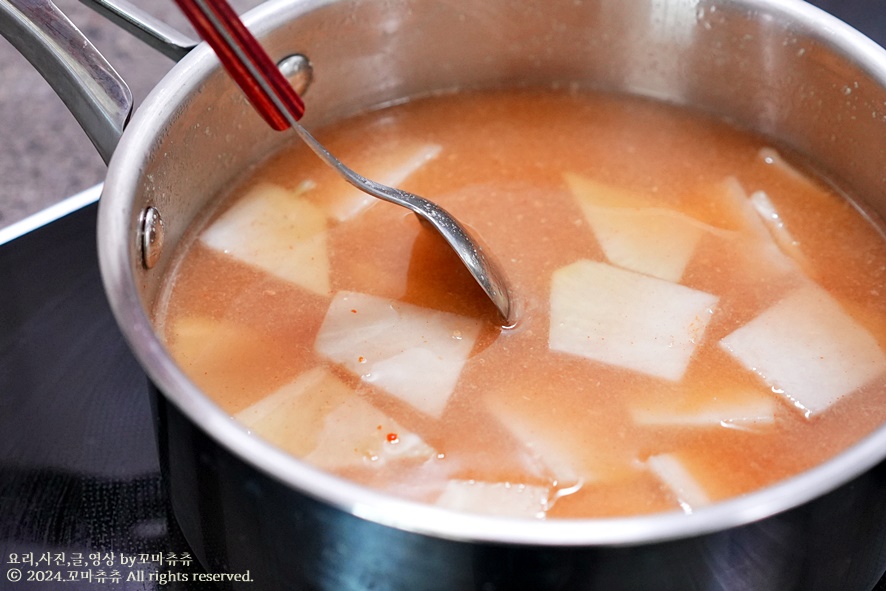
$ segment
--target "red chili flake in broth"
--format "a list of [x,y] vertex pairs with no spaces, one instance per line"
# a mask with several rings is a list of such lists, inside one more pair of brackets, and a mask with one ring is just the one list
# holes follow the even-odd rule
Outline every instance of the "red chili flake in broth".
[[395,433],[388,433],[387,436],[387,441],[390,443],[397,443],[399,440],[398,435]]

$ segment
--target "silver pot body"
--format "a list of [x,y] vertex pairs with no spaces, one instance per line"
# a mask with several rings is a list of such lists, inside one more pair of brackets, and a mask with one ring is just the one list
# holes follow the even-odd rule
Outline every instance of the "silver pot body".
[[[207,47],[200,46],[179,63],[137,111],[112,156],[100,206],[99,243],[101,268],[114,315],[154,386],[159,442],[176,517],[186,538],[209,572],[250,573],[243,589],[402,589],[406,590],[603,589],[869,590],[886,568],[886,426],[830,462],[775,486],[686,515],[670,514],[619,519],[528,521],[457,514],[392,498],[324,474],[250,436],[202,394],[172,362],[153,329],[149,314],[180,242],[213,210],[215,195],[293,137],[270,131],[218,66]],[[805,2],[788,0],[304,0],[270,2],[249,14],[247,22],[274,58],[301,52],[311,60],[316,77],[306,97],[306,126],[315,127],[372,107],[441,91],[502,86],[570,86],[641,95],[716,113],[804,155],[876,216],[886,214],[886,51]],[[143,265],[143,212],[150,206],[162,216],[166,235],[155,266]]]

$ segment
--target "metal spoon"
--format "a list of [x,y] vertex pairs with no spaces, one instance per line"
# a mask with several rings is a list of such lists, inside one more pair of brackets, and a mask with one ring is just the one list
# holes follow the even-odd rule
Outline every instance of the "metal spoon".
[[361,191],[384,200],[410,209],[441,235],[455,252],[492,301],[507,324],[513,324],[515,312],[503,275],[484,253],[480,245],[460,223],[441,207],[420,196],[375,182],[360,175],[344,165],[314,138],[298,121],[304,113],[304,103],[258,42],[246,28],[236,13],[225,0],[175,0],[201,37],[212,47],[229,73],[249,98],[255,108],[273,128],[281,131],[291,127],[311,149],[346,180]]

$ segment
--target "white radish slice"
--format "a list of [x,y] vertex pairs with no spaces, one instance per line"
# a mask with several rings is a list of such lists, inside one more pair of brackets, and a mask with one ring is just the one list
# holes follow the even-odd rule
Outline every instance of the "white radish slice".
[[781,251],[799,265],[806,275],[812,277],[813,269],[798,243],[787,229],[783,219],[767,194],[762,191],[756,191],[750,195],[749,200],[769,231],[775,243]]
[[425,461],[433,458],[438,454],[416,434],[409,431],[359,396],[351,387],[323,368],[316,368],[301,375],[294,381],[237,414],[235,418],[255,433],[277,446],[319,467],[330,469],[369,465],[379,467],[392,460],[410,458]]
[[335,295],[315,341],[316,351],[371,384],[433,417],[441,417],[479,334],[481,325],[479,320],[360,293],[340,292]]
[[304,459],[320,467],[335,468],[369,463],[379,466],[396,459],[432,460],[437,456],[437,451],[431,447],[416,433],[409,431],[367,402],[358,397],[342,404],[327,414],[323,422],[323,428],[318,438],[317,447]]
[[778,151],[770,147],[764,147],[759,150],[758,156],[764,163],[781,172],[787,178],[810,189],[820,193],[821,189],[812,182],[810,178],[798,170],[784,159]]
[[199,238],[207,246],[317,294],[326,296],[330,293],[329,264],[326,241],[327,219],[321,210],[294,192],[273,184],[263,184],[255,187],[212,223]]
[[550,306],[551,312],[549,343],[551,349],[673,381],[681,379],[697,346],[701,341],[706,327],[718,300],[717,296],[666,281],[590,260],[582,260],[557,270],[553,275]]
[[253,361],[267,356],[262,350],[262,340],[259,332],[247,326],[208,317],[196,316],[184,316],[176,319],[170,332],[169,345],[178,363],[187,367],[204,367],[209,364],[219,365],[219,369],[223,369],[223,365],[242,358],[248,358]]
[[537,518],[544,518],[550,494],[549,487],[499,482],[485,482],[470,480],[451,480],[436,501],[436,505],[454,510],[498,516]]
[[[435,144],[422,144],[396,148],[379,147],[373,152],[373,156],[363,161],[347,159],[343,160],[348,166],[360,174],[376,182],[397,188],[428,162],[437,157],[443,147]],[[328,184],[325,190],[310,193],[312,201],[323,209],[329,217],[339,221],[349,220],[377,202],[377,198],[371,196],[342,181]]]
[[608,260],[621,267],[674,282],[680,280],[704,232],[698,225],[679,213],[659,209],[645,210],[605,210],[598,208],[585,208],[585,214]]
[[691,513],[696,509],[710,503],[710,499],[704,487],[700,484],[682,461],[674,454],[659,454],[648,458],[646,464],[650,471],[669,488],[676,498],[678,503],[685,513]]
[[621,267],[675,282],[679,281],[700,240],[708,229],[704,224],[679,212],[652,206],[640,196],[621,189],[608,186],[577,175],[566,175],[567,183],[572,191],[608,260]]
[[636,477],[637,469],[634,460],[639,451],[633,442],[622,442],[618,445],[612,445],[614,435],[608,414],[601,413],[590,423],[581,415],[585,409],[577,409],[577,414],[569,409],[546,400],[545,395],[540,395],[535,386],[512,382],[499,390],[485,393],[484,403],[488,412],[511,436],[516,448],[509,457],[518,461],[524,472],[552,484],[556,489],[555,499],[573,492],[586,484],[622,481]]
[[[256,328],[236,322],[203,316],[183,316],[174,318],[166,327],[169,351],[176,361],[200,389],[212,393],[215,400],[228,412],[236,412],[278,386],[277,375],[297,375],[301,368],[295,355],[285,349],[288,344],[284,339],[274,336],[264,335]],[[263,368],[263,372],[255,373],[255,367]]]
[[812,268],[793,239],[784,227],[783,221],[768,196],[761,192],[755,193],[756,197],[749,197],[738,180],[729,176],[724,183],[723,196],[730,200],[744,231],[751,240],[746,248],[749,260],[754,260],[762,273],[764,268],[773,270],[782,275],[792,274],[796,276],[810,276]]
[[763,243],[772,243],[772,239],[763,221],[752,205],[744,188],[736,178],[729,176],[722,182],[722,190],[719,195],[731,209],[734,217],[737,221],[742,232],[757,238]]
[[546,421],[526,407],[520,408],[506,400],[494,397],[486,399],[487,409],[514,437],[521,444],[526,454],[525,463],[531,472],[541,477],[549,478],[560,486],[571,486],[599,479],[597,474],[581,460],[580,454],[581,450],[576,449],[572,434],[565,430],[560,425]]
[[564,173],[564,179],[573,195],[580,205],[587,205],[600,208],[627,209],[634,209],[650,207],[652,205],[646,196],[620,186],[606,184],[584,176],[571,173]]
[[733,356],[747,369],[756,373],[776,392],[784,395],[808,417],[816,415],[886,371],[886,358],[872,335],[843,310],[841,305],[820,287],[811,282],[794,291],[758,316],[720,341],[721,346]]
[[775,423],[776,401],[764,392],[750,391],[738,392],[719,392],[711,399],[700,402],[694,401],[689,404],[678,404],[666,406],[659,405],[654,407],[635,407],[630,410],[635,423],[645,426],[664,427],[682,427],[705,428],[718,427],[742,430],[753,430]]

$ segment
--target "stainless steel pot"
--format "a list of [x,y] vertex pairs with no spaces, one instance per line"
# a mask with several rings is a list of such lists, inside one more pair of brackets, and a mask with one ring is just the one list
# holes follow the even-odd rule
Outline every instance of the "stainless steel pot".
[[[393,498],[320,472],[250,436],[201,393],[172,362],[153,330],[150,311],[173,253],[188,228],[206,217],[215,194],[289,138],[269,131],[218,66],[209,49],[201,45],[189,53],[154,90],[114,146],[126,117],[107,117],[104,107],[87,127],[103,154],[112,154],[100,206],[99,241],[102,274],[115,316],[153,385],[159,444],[176,517],[192,549],[210,573],[251,573],[243,589],[464,589],[847,590],[870,590],[886,568],[886,425],[828,463],[774,486],[685,515],[667,514],[618,519],[527,521],[458,514]],[[886,52],[839,21],[797,0],[276,0],[249,13],[247,22],[274,58],[299,53],[309,57],[316,73],[307,101],[306,126],[314,127],[370,107],[442,90],[491,86],[568,85],[643,95],[720,114],[806,156],[876,215],[886,216]],[[30,0],[0,0],[0,28],[26,51],[33,42],[20,16]],[[110,78],[105,66],[93,68],[96,78]]]

